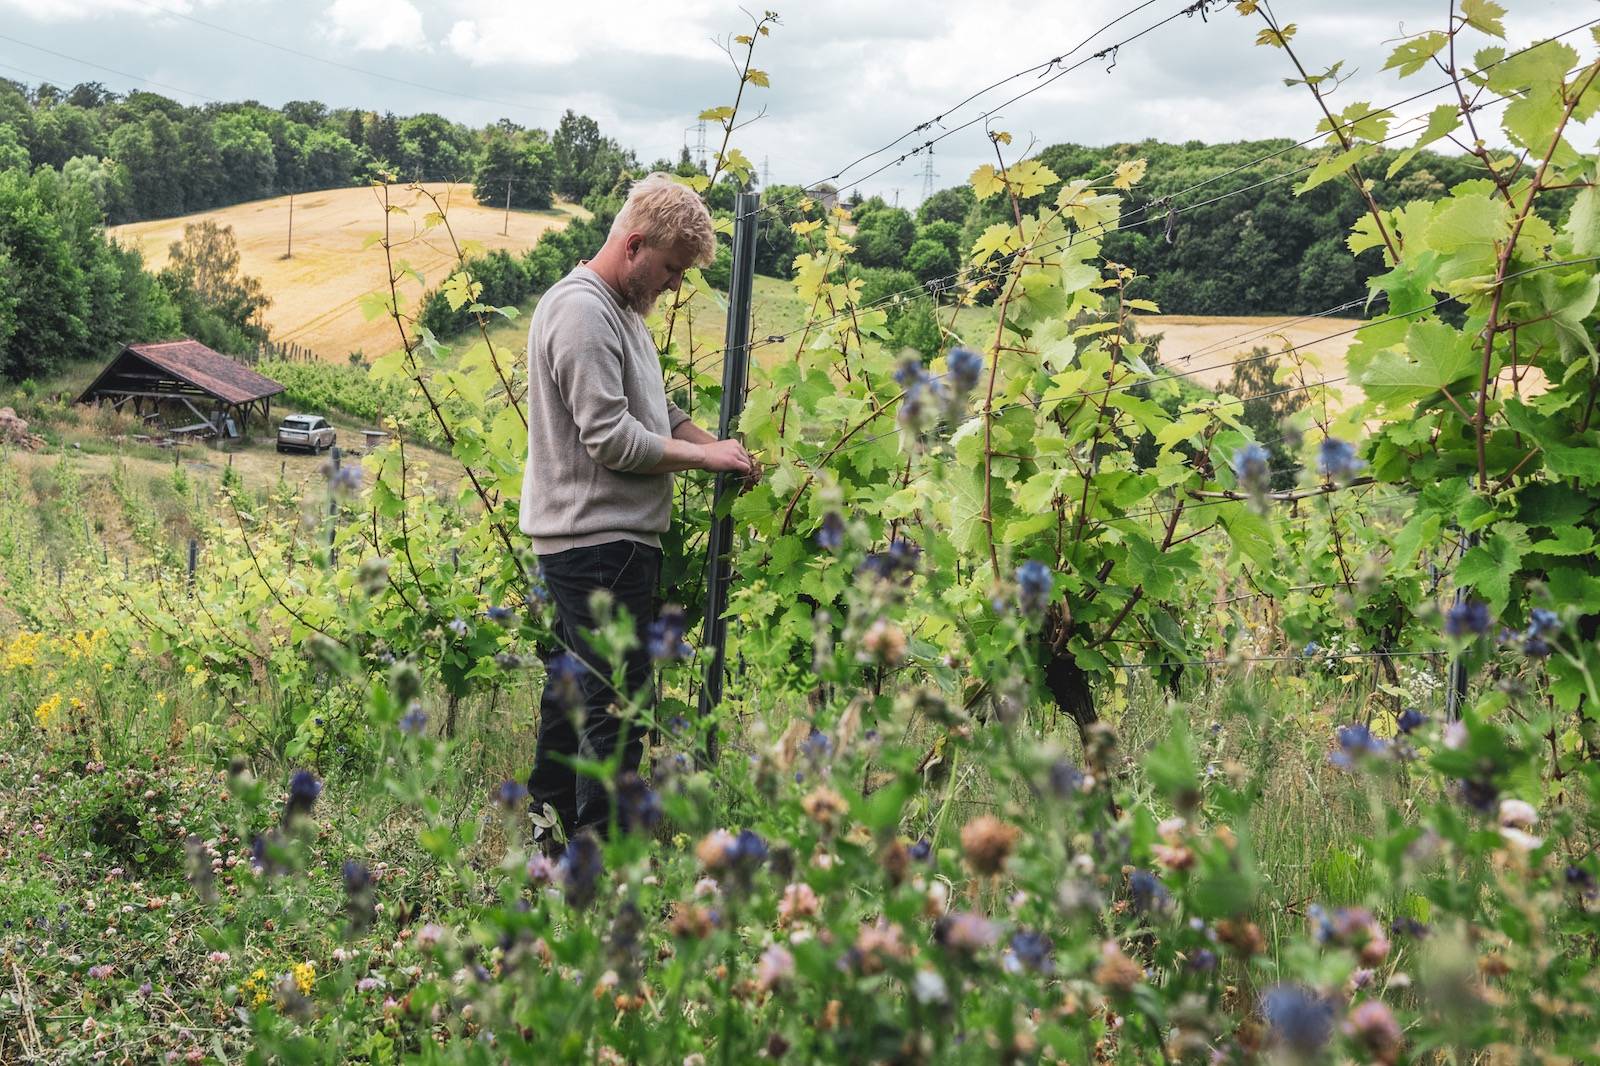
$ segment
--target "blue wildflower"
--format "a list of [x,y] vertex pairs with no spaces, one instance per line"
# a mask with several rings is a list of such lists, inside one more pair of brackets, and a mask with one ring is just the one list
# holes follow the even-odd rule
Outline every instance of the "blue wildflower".
[[657,619],[648,625],[646,643],[651,658],[656,661],[677,661],[689,658],[694,651],[683,638],[687,627],[687,617],[682,608],[675,605],[664,607]]
[[1379,757],[1388,753],[1388,745],[1386,741],[1373,735],[1366,725],[1358,723],[1339,727],[1336,732],[1336,739],[1340,749],[1329,754],[1329,762],[1341,768],[1350,768],[1357,762],[1368,757]]
[[455,617],[451,622],[447,623],[447,628],[458,636],[465,636],[468,631],[468,623],[460,617]]
[[1164,907],[1171,895],[1164,883],[1151,872],[1144,870],[1135,870],[1129,875],[1128,884],[1131,903],[1135,912],[1143,914]]
[[814,763],[820,763],[826,761],[833,752],[833,742],[826,734],[813,727],[801,747],[801,752],[805,758]]
[[1010,948],[1021,965],[1028,970],[1047,974],[1053,971],[1053,944],[1050,938],[1044,933],[1022,929],[1014,933],[1010,941]]
[[1062,759],[1053,763],[1048,771],[1048,780],[1051,791],[1058,797],[1065,798],[1075,795],[1080,791],[1084,780],[1084,775],[1070,760]]
[[1268,990],[1262,998],[1262,1013],[1268,1024],[1273,1042],[1307,1057],[1317,1055],[1331,1038],[1335,1019],[1335,1008],[1332,1002],[1300,986],[1278,985]]
[[1555,612],[1546,608],[1533,608],[1529,615],[1529,635],[1542,636],[1558,632],[1562,627],[1561,619]]
[[911,845],[908,850],[909,855],[912,860],[918,862],[931,862],[932,854],[931,842],[924,836]]
[[1457,785],[1461,799],[1470,807],[1482,814],[1489,814],[1495,810],[1499,796],[1498,788],[1489,777],[1480,776],[1462,779]]
[[765,840],[753,830],[747,828],[740,831],[725,853],[726,860],[735,870],[747,873],[752,872],[764,863],[769,853],[769,848]]
[[1415,708],[1407,708],[1397,717],[1397,729],[1402,734],[1408,735],[1420,728],[1428,722],[1428,717]]
[[951,349],[946,356],[947,378],[955,389],[962,393],[971,392],[978,385],[985,366],[983,357],[978,353],[968,348],[959,346]]
[[498,624],[504,625],[515,619],[515,611],[508,607],[499,605],[488,607],[485,613],[488,619]]
[[494,803],[508,813],[515,812],[523,802],[527,800],[529,795],[527,787],[518,781],[506,780],[500,784],[493,794]]
[[284,818],[286,822],[293,818],[310,813],[322,791],[322,784],[311,771],[302,769],[294,773],[291,778],[288,798],[285,807]]
[[1493,625],[1488,606],[1485,602],[1474,599],[1467,599],[1452,605],[1445,617],[1445,632],[1447,636],[1454,637],[1474,636],[1487,633]]
[[402,732],[412,735],[420,735],[426,727],[428,717],[420,702],[413,702],[399,722],[399,726]]
[[893,374],[894,381],[904,389],[908,390],[924,385],[928,381],[929,376],[919,358],[915,356],[910,356],[900,361]]
[[1053,589],[1053,574],[1046,565],[1036,560],[1028,560],[1018,567],[1015,574],[1018,590],[1019,605],[1024,613],[1031,616],[1036,616],[1042,613],[1049,603]]
[[1232,460],[1232,469],[1238,483],[1248,491],[1255,493],[1263,492],[1268,486],[1270,478],[1270,455],[1266,448],[1255,442],[1250,442],[1235,450]]
[[1318,468],[1320,473],[1329,478],[1339,481],[1347,480],[1355,475],[1367,465],[1364,461],[1356,457],[1355,447],[1348,442],[1329,436],[1322,441],[1318,455]]
[[584,832],[570,840],[557,866],[556,876],[570,905],[579,909],[586,908],[595,898],[598,879],[603,871],[603,857],[599,843],[591,833]]
[[1192,971],[1202,973],[1214,971],[1218,964],[1218,956],[1213,950],[1206,948],[1200,948],[1187,957],[1187,965]]
[[616,787],[618,823],[624,831],[650,831],[660,824],[663,817],[663,811],[659,795],[646,784],[637,773],[629,771],[619,776]]
[[912,572],[916,570],[920,561],[921,549],[916,543],[904,538],[896,538],[890,542],[888,550],[888,557],[894,568],[907,572]]
[[583,701],[582,679],[587,669],[582,659],[570,651],[564,651],[552,657],[547,666],[547,684],[551,685],[559,703],[569,708],[575,707]]
[[1315,657],[1321,650],[1320,645],[1315,641],[1310,641],[1305,646],[1303,653],[1305,657]]
[[1531,658],[1546,658],[1552,653],[1552,646],[1540,636],[1529,635],[1524,638],[1523,647],[1524,653]]
[[843,544],[846,532],[845,522],[841,515],[834,511],[829,511],[824,517],[815,534],[815,539],[818,546],[828,551],[835,551]]

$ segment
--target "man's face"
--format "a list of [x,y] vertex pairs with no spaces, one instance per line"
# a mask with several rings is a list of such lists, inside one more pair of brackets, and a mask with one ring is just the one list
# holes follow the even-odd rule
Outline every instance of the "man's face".
[[693,249],[680,242],[665,246],[648,245],[641,234],[630,234],[627,239],[628,271],[623,282],[624,295],[630,307],[641,315],[648,315],[654,308],[659,297],[668,290],[676,292],[680,287],[684,272],[693,265]]

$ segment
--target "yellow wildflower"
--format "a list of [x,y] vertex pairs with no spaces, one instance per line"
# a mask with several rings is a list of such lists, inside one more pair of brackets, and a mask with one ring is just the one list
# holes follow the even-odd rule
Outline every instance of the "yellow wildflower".
[[59,693],[53,693],[35,707],[34,714],[40,728],[48,727],[51,721],[59,711],[62,699]]
[[297,987],[302,995],[310,996],[316,977],[315,965],[307,961],[295,965],[292,970],[292,975]]

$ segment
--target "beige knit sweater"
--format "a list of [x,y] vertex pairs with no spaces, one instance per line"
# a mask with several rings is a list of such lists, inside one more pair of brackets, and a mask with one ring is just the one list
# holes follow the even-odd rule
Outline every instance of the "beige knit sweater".
[[689,417],[666,398],[657,350],[642,317],[624,305],[607,283],[586,266],[579,265],[541,297],[530,322],[528,345],[528,448],[520,505],[520,527],[540,555],[625,538],[657,546],[670,523],[674,475],[640,473],[660,461],[672,431]]

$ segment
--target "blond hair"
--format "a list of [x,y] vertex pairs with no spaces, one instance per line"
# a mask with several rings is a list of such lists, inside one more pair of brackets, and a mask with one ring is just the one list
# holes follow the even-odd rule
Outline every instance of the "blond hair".
[[705,204],[695,192],[668,173],[657,171],[636,182],[630,189],[626,202],[613,220],[610,232],[611,238],[619,238],[633,232],[642,233],[647,244],[658,247],[681,243],[693,250],[695,264],[704,266],[712,262],[716,249],[716,238],[710,214]]

